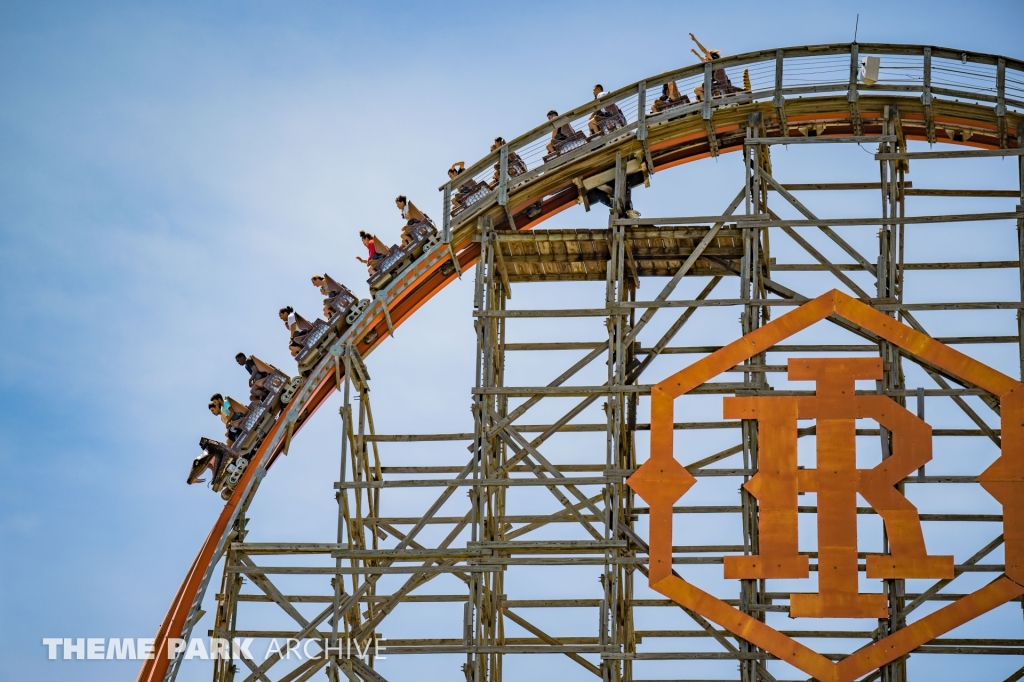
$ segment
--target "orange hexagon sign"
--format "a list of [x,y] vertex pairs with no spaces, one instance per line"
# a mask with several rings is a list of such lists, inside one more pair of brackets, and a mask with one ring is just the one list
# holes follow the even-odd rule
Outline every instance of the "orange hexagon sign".
[[[1024,593],[1024,385],[835,289],[803,305],[660,382],[651,389],[651,456],[628,480],[628,485],[650,505],[649,576],[651,588],[823,682],[850,682]],[[1001,404],[1001,455],[977,480],[1003,507],[1005,573],[994,581],[836,663],[686,581],[672,571],[672,507],[697,481],[673,456],[674,399],[800,331],[831,316],[839,317],[896,345],[927,364],[997,396]],[[817,492],[819,565],[818,593],[791,595],[791,617],[885,618],[888,614],[885,594],[859,592],[855,503],[859,494],[881,515],[890,545],[889,553],[867,556],[867,578],[954,578],[953,557],[927,554],[917,510],[895,485],[931,459],[931,427],[885,395],[855,395],[855,380],[882,378],[881,360],[874,358],[792,359],[788,362],[789,379],[816,381],[815,396],[758,396],[725,398],[724,417],[758,421],[759,471],[743,486],[758,500],[759,554],[725,557],[724,574],[728,579],[807,578],[808,557],[797,552],[797,494]],[[855,453],[855,422],[863,418],[872,418],[893,433],[893,454],[871,469],[857,469]],[[797,469],[797,419],[816,419],[817,469]]]

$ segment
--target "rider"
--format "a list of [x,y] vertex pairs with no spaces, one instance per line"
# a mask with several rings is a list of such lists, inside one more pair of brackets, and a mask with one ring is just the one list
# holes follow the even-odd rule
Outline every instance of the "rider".
[[333,299],[337,297],[344,289],[342,285],[334,280],[325,273],[321,275],[317,274],[312,276],[311,280],[314,286],[318,287],[321,293],[326,297],[323,304],[323,309],[325,317],[329,320],[337,311],[333,310],[331,306]]
[[212,414],[219,417],[227,427],[226,434],[227,444],[232,447],[235,440],[241,432],[242,423],[249,412],[248,408],[229,396],[225,397],[218,393],[214,393],[208,406]]
[[313,329],[313,325],[296,313],[291,306],[287,306],[279,310],[279,317],[284,322],[286,327],[291,333],[289,345],[289,349],[294,358],[303,348],[303,338],[307,333]]
[[[625,125],[625,118],[620,109],[613,102],[592,113],[587,124],[592,135],[601,134],[601,121],[610,121],[617,125]],[[595,100],[599,100],[607,94],[600,83],[593,87],[593,93]]]
[[[527,172],[527,167],[518,154],[509,150],[507,156],[507,168],[509,177],[513,177]],[[495,138],[494,142],[489,150],[493,153],[500,150],[502,146],[506,145],[505,140],[500,136]],[[494,183],[497,184],[500,180],[500,161],[494,165]]]
[[[549,153],[556,153],[555,143],[567,140],[576,135],[576,131],[572,127],[571,123],[567,122],[559,127],[554,129],[551,134],[551,141],[547,144],[546,148]],[[557,111],[552,110],[547,113],[548,120],[552,121],[558,117]]]
[[276,370],[272,366],[260,360],[254,356],[247,357],[245,353],[239,352],[235,357],[237,363],[248,371],[250,375],[249,384],[251,390],[250,395],[250,399],[260,401],[264,400],[269,394],[269,390],[265,387],[265,380]]
[[[719,96],[741,91],[741,89],[733,86],[724,68],[720,68],[712,70],[712,97]],[[699,53],[691,48],[691,51],[703,62],[710,62],[721,58],[721,52],[716,49],[708,50],[697,40],[693,33],[689,33],[690,37],[700,49],[703,54]],[[704,97],[704,87],[702,83],[693,89],[698,101],[703,101]]]
[[[455,190],[452,196],[452,208],[456,210],[465,203],[470,196],[478,192],[482,189],[487,189],[486,185],[477,181],[472,178],[466,178]],[[453,181],[465,171],[465,162],[461,161],[457,161],[449,168],[448,173],[449,178]]]
[[362,242],[368,249],[368,258],[366,259],[356,256],[357,260],[367,265],[368,269],[368,273],[372,276],[376,273],[378,262],[384,259],[391,251],[376,236],[361,230],[359,234]]
[[401,245],[403,248],[409,245],[412,241],[411,232],[413,227],[418,224],[431,222],[429,218],[424,214],[410,201],[403,195],[399,195],[395,201],[398,208],[403,218],[406,222],[402,229],[402,236]]
[[675,81],[670,81],[662,86],[662,95],[652,103],[651,113],[657,113],[665,109],[681,104],[686,104],[690,103],[688,96],[680,94],[677,85]]

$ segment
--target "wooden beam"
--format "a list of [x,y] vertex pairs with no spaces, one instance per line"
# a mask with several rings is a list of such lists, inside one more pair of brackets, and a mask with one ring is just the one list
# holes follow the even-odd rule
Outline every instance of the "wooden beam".
[[[827,190],[831,191],[864,190],[878,190],[882,187],[880,183],[859,182],[861,183],[782,183],[781,186],[790,191],[804,191]],[[908,181],[907,186],[912,186]]]
[[[521,627],[537,637],[546,644],[559,647],[563,646],[564,643],[547,634],[505,606],[503,609],[504,615]],[[567,656],[587,670],[599,677],[602,676],[601,670],[585,659],[580,656],[576,653],[566,652]]]
[[896,138],[891,135],[856,135],[852,136],[834,135],[826,135],[811,137],[755,137],[745,138],[744,145],[797,145],[839,143],[864,144],[876,144],[884,142],[894,142]]
[[1019,156],[1024,155],[1024,149],[1011,149],[987,150],[980,150],[976,149],[952,151],[915,152],[903,152],[879,153],[874,155],[875,160],[898,160],[902,159],[911,160],[949,159],[968,158],[997,158],[1009,156]]
[[[990,190],[968,189],[908,189],[903,193],[907,196],[962,197],[999,198],[1019,198],[1019,192],[1011,190]],[[909,182],[905,184],[909,187]]]
[[777,227],[784,225],[796,227],[807,226],[818,226],[821,222],[834,226],[870,226],[896,224],[935,224],[978,221],[1017,220],[1019,212],[989,212],[987,213],[953,214],[921,216],[910,216],[887,218],[874,217],[854,218],[822,218],[811,220],[770,219],[766,216],[708,216],[694,217],[625,219],[612,221],[617,225],[678,225],[711,223],[721,221],[733,221],[738,228]]

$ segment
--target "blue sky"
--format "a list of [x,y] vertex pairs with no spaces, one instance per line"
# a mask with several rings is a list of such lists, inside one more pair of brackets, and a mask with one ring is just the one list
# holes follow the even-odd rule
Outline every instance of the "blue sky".
[[[312,312],[320,306],[307,277],[323,270],[363,292],[357,231],[398,232],[393,197],[402,192],[435,216],[440,213],[438,188],[451,161],[479,159],[497,134],[510,139],[537,124],[547,108],[568,109],[588,99],[593,82],[612,88],[691,62],[687,31],[726,53],[852,39],[856,11],[860,12],[860,41],[926,43],[1021,57],[1019,28],[1024,12],[1019,2],[988,2],[980,13],[952,2],[816,3],[785,11],[760,3],[596,2],[460,3],[26,3],[0,4],[0,302],[5,322],[0,331],[0,610],[0,679],[132,679],[135,663],[46,662],[41,637],[150,636],[220,506],[217,496],[183,483],[199,437],[220,435],[204,405],[213,391],[243,394],[244,376],[231,357],[242,349],[290,370],[284,332],[274,313],[283,304]],[[371,359],[380,431],[467,431],[472,341],[469,277],[437,298]],[[317,489],[310,472],[335,465],[338,427],[324,410],[254,505],[268,537],[316,538],[329,526],[331,491]],[[678,174],[642,210],[697,214],[678,205],[723,207],[736,192],[736,159],[721,159]],[[296,497],[321,492],[322,527],[296,513]],[[562,219],[564,225],[601,226],[604,216],[577,212]],[[579,336],[549,325],[529,330],[538,337]],[[976,179],[996,178],[999,167],[978,165]]]

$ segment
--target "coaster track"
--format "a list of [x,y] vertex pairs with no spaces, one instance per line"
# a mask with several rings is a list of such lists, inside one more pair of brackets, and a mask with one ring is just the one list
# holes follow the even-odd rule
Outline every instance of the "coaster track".
[[[750,72],[750,89],[651,113],[648,109],[665,84],[676,82],[681,93],[703,84],[705,93],[713,91],[711,64],[700,64],[664,73],[630,85],[531,130],[467,168],[463,175],[441,186],[445,198],[441,240],[381,290],[350,328],[319,361],[266,436],[211,529],[169,607],[155,638],[155,657],[144,662],[138,682],[174,680],[181,657],[168,661],[167,649],[170,638],[188,638],[216,566],[233,536],[235,522],[250,504],[263,477],[294,436],[341,383],[345,366],[344,351],[349,344],[364,358],[409,317],[478,259],[482,247],[472,239],[479,225],[489,223],[496,230],[528,230],[573,205],[586,202],[587,178],[616,169],[616,158],[633,160],[645,179],[671,167],[743,148],[750,114],[762,114],[766,138],[849,140],[882,135],[886,107],[896,107],[905,139],[956,144],[983,150],[1007,150],[1024,146],[1021,136],[1024,106],[1024,61],[937,47],[879,44],[833,44],[760,51],[715,60],[716,69],[727,69],[735,80],[741,68]],[[614,102],[624,114],[627,124],[553,158],[543,153],[552,131],[566,122],[583,131],[590,114]],[[467,177],[486,184],[496,168],[496,182],[453,216],[450,211],[452,194]],[[883,75],[868,86],[858,74],[864,57],[880,57]],[[509,173],[511,158],[521,159],[526,172]]]

